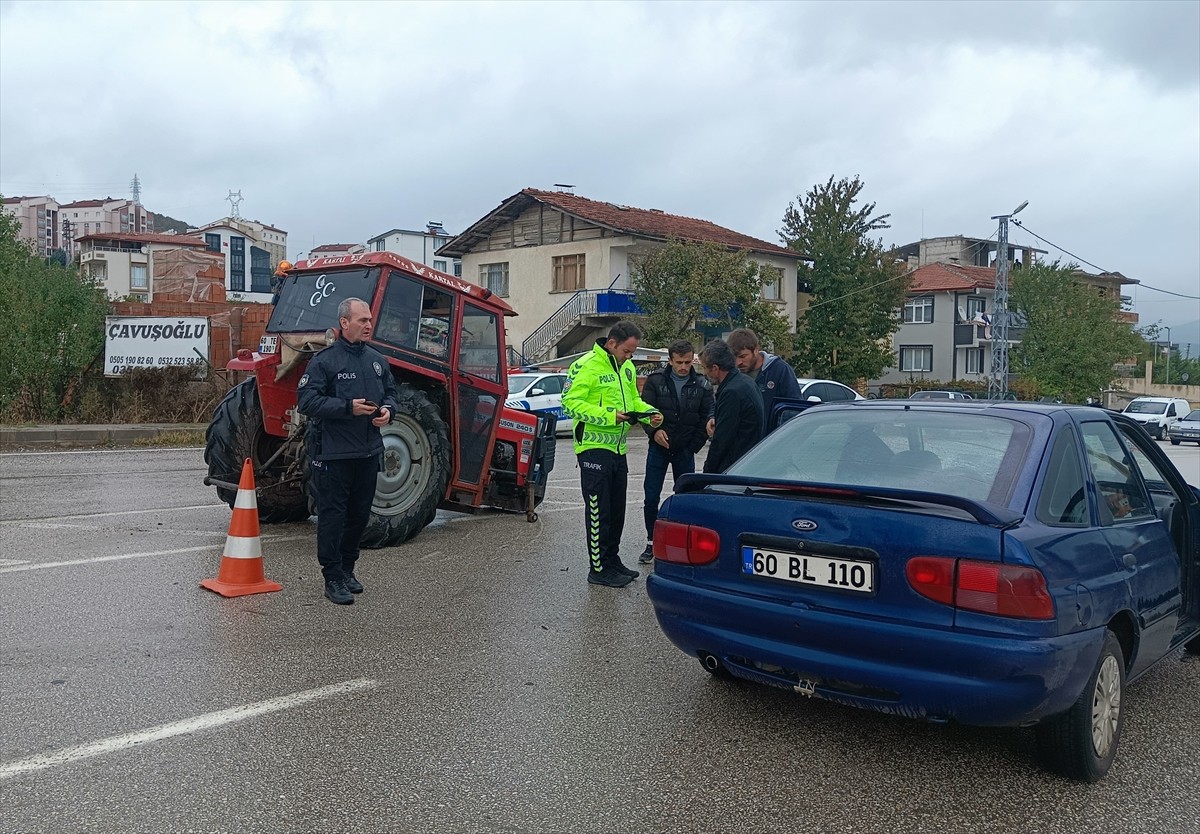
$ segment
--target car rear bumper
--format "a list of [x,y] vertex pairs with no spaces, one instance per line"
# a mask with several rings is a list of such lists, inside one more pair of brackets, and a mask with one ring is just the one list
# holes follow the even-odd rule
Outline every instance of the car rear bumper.
[[760,599],[705,589],[654,574],[648,577],[647,589],[663,632],[681,651],[696,656],[712,653],[737,677],[861,708],[920,719],[986,726],[1021,726],[1066,711],[1078,697],[1096,663],[1103,641],[1103,628],[1051,638],[1023,638],[967,633],[878,621],[768,602]]

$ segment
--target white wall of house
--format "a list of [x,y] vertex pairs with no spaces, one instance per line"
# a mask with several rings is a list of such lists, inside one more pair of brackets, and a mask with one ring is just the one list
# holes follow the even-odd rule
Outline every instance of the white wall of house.
[[[248,301],[262,303],[270,303],[272,296],[269,287],[269,275],[267,288],[257,292],[253,290],[252,263],[252,245],[272,253],[272,248],[258,241],[253,235],[256,231],[253,227],[241,228],[231,225],[221,225],[203,227],[198,231],[188,233],[207,241],[210,235],[219,236],[219,251],[224,261],[226,292]],[[242,242],[244,261],[241,284],[235,287],[238,280],[233,271],[232,260],[233,240],[239,237]],[[271,271],[279,263],[272,258]]]
[[393,230],[382,235],[369,239],[367,245],[368,251],[391,251],[418,263],[422,263],[449,274],[457,274],[454,269],[461,264],[457,259],[435,254],[438,248],[446,244],[452,238],[447,234],[434,235],[423,232],[404,230]]

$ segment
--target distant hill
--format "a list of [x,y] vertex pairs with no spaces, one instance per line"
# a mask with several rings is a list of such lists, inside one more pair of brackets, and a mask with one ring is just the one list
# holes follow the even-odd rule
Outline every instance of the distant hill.
[[158,233],[173,232],[182,234],[187,232],[188,228],[195,228],[184,221],[178,220],[163,214],[155,213],[155,231]]
[[[1184,345],[1191,344],[1191,356],[1200,355],[1200,319],[1188,322],[1170,324],[1171,329],[1170,334],[1171,341],[1180,346],[1181,351]],[[1160,334],[1160,339],[1166,340],[1167,334],[1165,330]]]

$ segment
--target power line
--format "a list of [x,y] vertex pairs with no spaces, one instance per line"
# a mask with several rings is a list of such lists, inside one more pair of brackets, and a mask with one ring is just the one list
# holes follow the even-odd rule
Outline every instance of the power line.
[[[1111,272],[1061,247],[1036,233],[1014,218],[1013,223],[1038,239],[1082,263],[1089,265],[1103,273]],[[1137,287],[1179,297],[1190,299],[1200,300],[1200,296],[1188,295],[1165,290],[1142,283],[1138,283]]]

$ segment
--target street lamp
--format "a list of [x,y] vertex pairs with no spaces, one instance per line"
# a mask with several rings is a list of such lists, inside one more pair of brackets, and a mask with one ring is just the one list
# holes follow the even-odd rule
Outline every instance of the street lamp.
[[1028,201],[1022,201],[1010,214],[994,216],[990,219],[999,220],[996,271],[996,284],[992,326],[991,371],[988,387],[988,399],[1002,400],[1006,397],[1009,367],[1008,324],[1008,279],[1009,275],[1008,252],[1008,220],[1028,206]]

